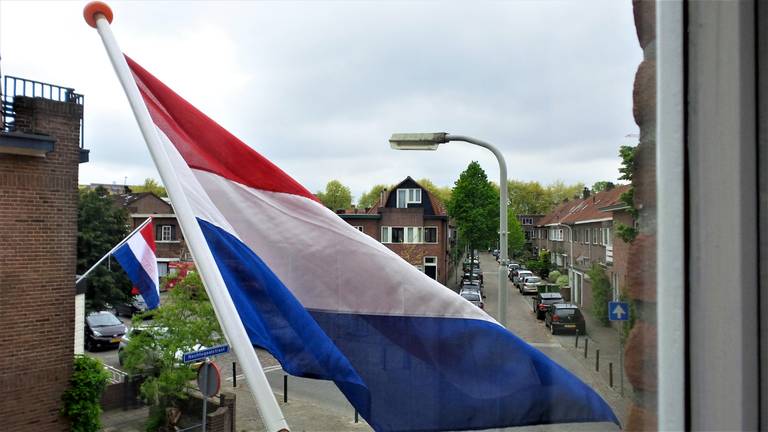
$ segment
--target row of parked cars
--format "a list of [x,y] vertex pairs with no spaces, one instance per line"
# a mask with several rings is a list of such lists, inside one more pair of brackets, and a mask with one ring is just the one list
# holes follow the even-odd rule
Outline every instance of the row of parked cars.
[[471,259],[473,260],[468,259],[463,264],[463,271],[459,295],[479,308],[484,309],[484,300],[485,296],[483,292],[483,284],[484,280],[478,258]]
[[532,308],[537,320],[544,320],[545,326],[554,334],[562,332],[571,332],[581,334],[586,334],[586,325],[583,314],[577,305],[565,302],[560,292],[558,285],[545,282],[539,277],[534,275],[532,271],[526,269],[519,263],[511,262],[508,269],[508,277],[518,289],[521,295],[533,293]]

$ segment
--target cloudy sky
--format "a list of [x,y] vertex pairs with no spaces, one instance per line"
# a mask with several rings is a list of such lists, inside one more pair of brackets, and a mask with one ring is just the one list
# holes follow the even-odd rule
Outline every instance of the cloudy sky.
[[[437,185],[451,185],[471,160],[479,161],[491,179],[498,180],[498,164],[489,151],[461,143],[449,143],[435,152],[399,152],[390,149],[387,140],[392,133],[445,131],[480,138],[500,147],[507,161],[510,178],[543,182],[616,180],[619,145],[635,144],[637,129],[630,112],[633,75],[642,56],[635,34],[630,0],[463,2],[322,1],[302,2],[111,1],[114,31],[123,51],[207,114],[314,192],[334,178],[349,186],[356,197],[376,183],[395,183],[406,176],[431,178]],[[145,177],[159,178],[96,32],[81,19],[84,2],[0,1],[0,52],[2,73],[72,87],[85,96],[85,144],[91,152],[90,162],[80,166],[80,183],[141,183]]]

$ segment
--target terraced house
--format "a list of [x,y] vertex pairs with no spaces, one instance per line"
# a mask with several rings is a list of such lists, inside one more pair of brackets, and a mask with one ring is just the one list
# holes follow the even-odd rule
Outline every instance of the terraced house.
[[445,207],[441,201],[411,178],[407,177],[392,189],[383,191],[376,205],[370,208],[341,210],[337,212],[340,217],[359,230],[381,242],[404,259],[418,268],[426,274],[446,285],[449,272],[449,250],[455,239]]
[[626,259],[628,246],[624,241],[617,237],[616,228],[620,223],[632,227],[634,220],[627,207],[620,199],[621,194],[629,189],[629,185],[622,185],[594,194],[585,188],[580,199],[570,200],[562,203],[538,221],[532,240],[535,251],[548,250],[553,265],[568,272],[571,289],[571,301],[585,308],[592,307],[592,295],[591,284],[586,274],[594,264],[600,266],[605,270],[611,285],[613,299],[618,299],[626,272]]

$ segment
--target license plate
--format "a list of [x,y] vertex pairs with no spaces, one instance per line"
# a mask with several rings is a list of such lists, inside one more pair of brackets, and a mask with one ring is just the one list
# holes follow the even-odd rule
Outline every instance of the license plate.
[[116,338],[112,338],[111,341],[113,343],[119,343],[121,340],[122,339],[118,337]]
[[568,328],[575,328],[576,326],[577,325],[569,324],[571,325],[566,325],[563,327]]

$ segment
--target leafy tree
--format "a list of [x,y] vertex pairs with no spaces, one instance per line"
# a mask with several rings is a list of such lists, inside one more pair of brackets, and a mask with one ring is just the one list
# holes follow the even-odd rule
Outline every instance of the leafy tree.
[[430,180],[426,178],[422,178],[416,182],[426,189],[433,195],[437,197],[438,199],[444,203],[446,203],[450,200],[452,191],[450,187],[441,187],[436,185]]
[[391,189],[391,187],[383,184],[378,184],[373,186],[370,191],[363,194],[358,201],[358,207],[363,208],[372,208],[377,204],[380,199],[380,195],[383,190],[387,189]]
[[[632,181],[634,170],[634,164],[636,147],[628,146],[621,146],[619,152],[623,164],[619,170],[621,174],[620,179]],[[620,223],[616,223],[616,228],[617,236],[627,243],[631,243],[636,237],[638,233],[635,227]],[[629,212],[635,219],[638,215],[638,211],[635,206],[634,199],[634,187],[630,187],[628,190],[620,195],[619,199],[629,207]]]
[[546,191],[551,205],[550,209],[560,203],[567,199],[571,199],[580,195],[585,186],[584,183],[579,182],[572,185],[567,185],[559,180],[547,186]]
[[63,407],[60,412],[70,420],[71,430],[77,432],[89,432],[101,430],[100,414],[101,414],[100,398],[107,384],[109,376],[100,360],[85,356],[79,355],[75,357],[73,371],[69,381],[70,387],[62,394]]
[[538,182],[534,181],[528,182],[513,180],[508,180],[509,205],[515,215],[530,214],[546,214],[551,211],[554,207],[566,199],[570,199],[580,194],[585,184],[579,182],[571,185],[567,185],[561,181],[557,181],[547,186],[543,186]]
[[537,259],[527,261],[525,264],[527,268],[536,274],[543,278],[547,278],[550,272],[551,266],[550,258],[551,256],[550,252],[546,250],[541,250]]
[[474,250],[495,242],[499,223],[499,196],[489,181],[486,174],[477,162],[473,161],[469,165],[466,170],[461,173],[452,191],[452,196],[447,205],[448,214],[455,220],[460,243],[459,249],[466,245],[470,248],[470,257],[474,260]]
[[608,181],[599,181],[594,183],[591,189],[592,192],[594,193],[603,192],[601,191],[609,190],[615,187],[615,183]]
[[146,378],[140,389],[142,397],[152,407],[148,427],[156,424],[163,418],[166,408],[175,407],[180,399],[187,398],[186,387],[195,376],[195,368],[190,364],[181,363],[180,353],[194,350],[197,344],[210,347],[223,342],[222,333],[213,309],[197,272],[192,272],[171,290],[161,306],[151,312],[153,319],[151,326],[143,323],[144,314],[134,316],[134,327],[141,327],[142,331],[133,335],[125,348],[125,367],[128,372],[134,374],[143,374]]
[[[87,270],[126,236],[129,232],[126,222],[129,214],[124,209],[114,205],[106,189],[99,187],[94,190],[80,190],[78,207],[77,274],[82,274]],[[111,265],[105,261],[87,277],[86,306],[88,310],[99,310],[126,299],[130,291],[131,283],[123,271],[117,263]]]
[[507,218],[508,222],[508,240],[507,238],[508,246],[508,251],[509,257],[513,257],[522,252],[525,245],[525,234],[519,221],[512,209],[508,207],[508,214]]
[[606,326],[609,324],[608,311],[608,303],[610,299],[611,291],[611,286],[607,275],[601,266],[595,263],[587,273],[591,281],[593,301],[591,310],[593,317]]
[[343,185],[339,180],[332,180],[327,183],[324,193],[323,191],[316,192],[316,195],[325,206],[334,211],[341,209],[346,209],[351,207],[352,197],[350,188]]
[[167,192],[165,188],[155,180],[151,178],[146,178],[143,185],[139,186],[133,186],[131,189],[135,192],[151,192],[160,197],[167,197]]

